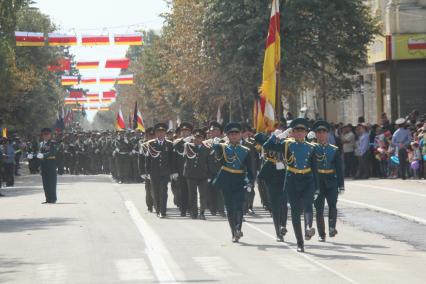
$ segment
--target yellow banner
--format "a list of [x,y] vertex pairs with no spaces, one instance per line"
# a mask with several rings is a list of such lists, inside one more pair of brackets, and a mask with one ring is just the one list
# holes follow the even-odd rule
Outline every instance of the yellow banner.
[[426,58],[426,34],[408,34],[406,35],[398,35],[392,36],[392,59],[398,60],[409,59],[422,59]]

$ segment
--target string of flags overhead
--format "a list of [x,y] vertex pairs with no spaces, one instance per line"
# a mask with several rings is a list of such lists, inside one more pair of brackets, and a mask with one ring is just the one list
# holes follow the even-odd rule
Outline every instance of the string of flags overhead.
[[81,36],[53,33],[49,33],[46,38],[45,33],[37,32],[15,31],[16,46],[89,46],[112,45],[142,45],[143,41],[142,34],[138,33],[126,34],[92,35],[79,35]]
[[[130,59],[126,58],[120,59],[106,59],[104,63],[98,60],[96,61],[76,61],[75,68],[79,70],[86,69],[99,69],[103,64],[103,68],[108,69],[128,69],[130,63]],[[48,70],[57,72],[58,71],[71,71],[71,59],[67,58],[61,58],[56,64],[48,66]]]
[[67,76],[65,75],[61,76],[61,84],[62,86],[66,86],[94,84],[112,84],[125,85],[129,85],[134,83],[134,79],[133,74],[130,74],[126,75],[120,75],[116,77],[87,77],[71,76]]

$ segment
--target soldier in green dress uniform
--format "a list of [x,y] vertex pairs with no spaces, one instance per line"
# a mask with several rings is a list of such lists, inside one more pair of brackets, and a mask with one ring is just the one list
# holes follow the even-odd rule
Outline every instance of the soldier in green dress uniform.
[[267,150],[284,153],[284,159],[287,165],[284,189],[289,201],[291,208],[292,221],[293,227],[297,241],[297,252],[304,252],[304,243],[300,218],[303,205],[305,224],[305,240],[310,240],[315,234],[315,230],[312,226],[313,220],[313,208],[314,194],[318,184],[317,177],[317,173],[315,155],[315,145],[304,141],[308,130],[308,121],[303,118],[297,118],[292,121],[290,125],[294,139],[287,139],[279,142],[274,134],[266,141],[263,147]]
[[56,203],[57,199],[56,189],[57,185],[57,174],[56,167],[57,169],[56,160],[56,144],[54,140],[52,140],[52,130],[49,128],[44,128],[41,130],[43,141],[40,143],[39,152],[36,157],[41,160],[41,171],[44,193],[45,193],[46,201],[43,203]]
[[224,128],[229,141],[224,143],[220,143],[220,138],[213,139],[213,147],[216,155],[220,158],[222,165],[214,181],[215,186],[222,190],[226,207],[228,220],[231,230],[233,242],[238,242],[243,235],[242,229],[243,215],[243,205],[246,192],[250,192],[253,188],[252,163],[250,159],[250,149],[241,145],[241,125],[238,123],[230,123]]
[[337,233],[336,227],[337,213],[337,208],[336,206],[339,192],[341,195],[344,191],[344,178],[342,170],[342,160],[340,151],[337,147],[328,143],[329,132],[331,127],[329,123],[325,121],[318,121],[313,125],[317,140],[315,157],[317,161],[318,175],[318,188],[315,197],[316,219],[319,238],[319,242],[324,242],[326,238],[324,216],[324,208],[325,200],[327,200],[329,211],[329,236],[334,237]]

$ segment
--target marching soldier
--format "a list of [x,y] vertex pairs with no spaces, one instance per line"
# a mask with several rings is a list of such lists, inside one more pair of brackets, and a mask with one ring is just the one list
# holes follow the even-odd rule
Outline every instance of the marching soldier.
[[[251,133],[250,131],[251,131],[250,127],[246,124],[242,125],[242,136],[241,145],[242,145],[246,147],[250,150],[250,160],[252,164],[251,167],[252,173],[250,174],[254,177],[254,181],[256,179],[257,171],[257,165],[258,155],[257,151],[255,147],[255,141],[254,139],[250,137]],[[253,206],[255,195],[255,193],[254,186],[252,191],[246,193],[244,211],[245,214],[249,213],[251,215],[255,214],[254,213]]]
[[166,217],[168,194],[168,183],[170,178],[174,179],[178,176],[174,171],[173,148],[173,143],[165,138],[166,136],[167,125],[164,123],[159,123],[154,126],[154,128],[156,139],[148,141],[147,149],[148,153],[146,161],[147,176],[151,181],[154,193],[154,203],[157,214],[161,219]]
[[49,128],[43,128],[41,131],[43,140],[40,145],[39,153],[37,154],[37,158],[41,160],[41,172],[46,201],[42,203],[56,203],[57,199],[56,191],[57,181],[57,176],[56,167],[57,169],[56,160],[56,143],[52,139],[52,130]]
[[214,178],[222,167],[221,158],[217,159],[213,148],[212,148],[213,139],[218,138],[220,142],[225,142],[222,138],[223,134],[223,130],[222,125],[215,121],[210,123],[209,132],[210,138],[203,143],[207,145],[211,148],[209,159],[209,180],[208,199],[207,203],[212,215],[215,216],[218,212],[222,217],[226,217],[225,213],[223,196],[222,191],[213,185]]
[[[287,231],[286,227],[288,210],[287,201],[287,194],[284,193],[284,182],[286,174],[285,169],[286,165],[284,158],[283,153],[271,151],[272,150],[262,149],[263,164],[259,173],[258,178],[264,181],[268,194],[269,202],[270,206],[275,230],[278,242],[283,242]],[[258,133],[255,137],[256,142],[262,145],[267,141],[267,137],[264,133]],[[282,136],[282,138],[288,138],[283,136]]]
[[315,156],[317,162],[318,172],[319,188],[316,193],[314,204],[316,209],[316,220],[319,237],[319,241],[323,243],[326,239],[324,216],[324,204],[326,199],[329,210],[329,236],[334,237],[337,233],[336,227],[337,213],[336,203],[337,205],[338,194],[342,194],[344,191],[344,179],[342,169],[342,163],[340,151],[336,146],[329,144],[328,139],[328,135],[331,127],[329,123],[325,121],[318,121],[313,125],[317,140]]
[[205,212],[207,205],[208,180],[209,174],[208,162],[210,153],[210,149],[202,142],[205,138],[205,133],[200,129],[196,129],[193,133],[194,138],[192,143],[187,141],[184,145],[184,155],[185,159],[183,175],[186,179],[188,184],[189,198],[189,209],[192,219],[196,219],[198,217],[197,194],[197,188],[198,188],[200,203],[200,219],[205,220]]
[[220,138],[213,138],[213,147],[216,155],[220,158],[222,166],[217,175],[214,181],[214,185],[221,189],[224,197],[228,220],[232,234],[232,242],[238,242],[243,235],[242,229],[243,215],[243,205],[246,191],[253,191],[252,163],[250,159],[250,149],[240,144],[241,140],[241,125],[238,123],[230,123],[224,128],[230,142],[220,143]]
[[189,197],[188,192],[188,183],[185,176],[183,175],[185,159],[184,154],[184,149],[185,143],[191,140],[191,134],[193,129],[193,125],[186,122],[182,122],[179,127],[179,130],[181,137],[173,142],[173,149],[176,168],[178,175],[176,180],[177,184],[177,195],[178,205],[180,209],[182,218],[186,215],[188,208]]
[[149,153],[148,141],[155,139],[154,129],[151,127],[146,129],[146,137],[145,141],[141,140],[139,143],[139,170],[141,175],[145,182],[145,188],[146,194],[145,199],[147,207],[149,212],[153,212],[154,200],[154,194],[152,186],[151,181],[148,176],[148,174],[146,168],[146,160]]
[[284,153],[284,160],[287,165],[286,176],[284,188],[289,200],[291,207],[292,222],[297,242],[297,252],[304,252],[304,243],[300,218],[303,204],[305,222],[305,240],[310,240],[315,234],[315,230],[312,226],[313,220],[313,210],[312,206],[317,183],[317,174],[315,156],[315,146],[305,141],[305,137],[308,129],[308,121],[303,118],[293,119],[290,125],[294,139],[289,139],[282,141],[277,141],[277,138],[273,133],[263,146],[265,149],[277,152]]

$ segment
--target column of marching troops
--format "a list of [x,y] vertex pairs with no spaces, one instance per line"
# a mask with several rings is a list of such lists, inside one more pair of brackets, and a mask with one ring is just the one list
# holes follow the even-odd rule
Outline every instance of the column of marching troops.
[[[145,133],[129,131],[77,132],[58,136],[56,142],[51,139],[50,129],[43,129],[44,140],[39,147],[35,143],[28,153],[30,171],[37,172],[41,160],[44,185],[47,203],[56,203],[56,168],[58,174],[84,175],[89,174],[110,174],[117,183],[145,182],[146,204],[150,212],[156,213],[159,218],[167,218],[168,183],[171,183],[174,204],[179,208],[181,216],[204,219],[207,209],[214,215],[219,214],[228,219],[232,235],[232,241],[237,243],[243,235],[242,228],[244,214],[254,214],[253,207],[255,182],[263,207],[272,214],[277,240],[282,243],[287,232],[288,203],[290,207],[292,224],[297,241],[297,251],[304,252],[304,240],[310,240],[316,233],[313,223],[313,205],[316,210],[316,223],[320,242],[326,241],[326,227],[324,219],[324,208],[326,200],[329,209],[328,224],[328,235],[333,238],[337,233],[336,227],[338,194],[344,192],[341,155],[337,147],[328,143],[328,134],[331,126],[325,121],[316,121],[309,136],[309,125],[307,120],[303,118],[292,119],[288,129],[284,119],[273,133],[256,133],[248,125],[231,122],[223,128],[218,122],[211,122],[209,126],[202,129],[194,129],[190,123],[181,123],[176,131],[169,131],[165,123],[158,123],[152,128],[147,129]],[[302,214],[304,218],[304,235],[302,231],[301,218]]]

